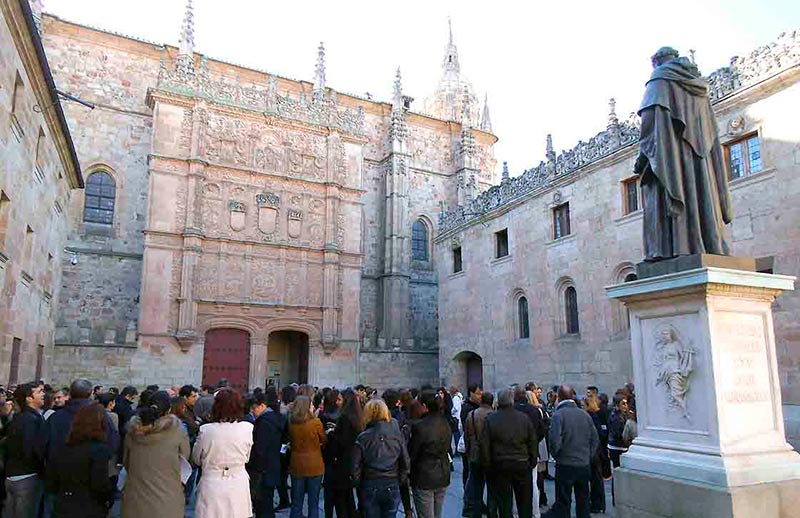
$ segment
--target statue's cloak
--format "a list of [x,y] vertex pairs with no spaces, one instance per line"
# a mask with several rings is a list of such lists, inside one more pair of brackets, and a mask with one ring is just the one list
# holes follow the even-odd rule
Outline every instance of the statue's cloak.
[[695,66],[685,58],[676,58],[657,67],[647,83],[644,98],[638,113],[641,117],[640,153],[636,168],[642,175],[641,182],[644,201],[644,239],[646,260],[655,260],[684,255],[703,253],[728,255],[729,251],[724,236],[724,225],[732,220],[732,211],[727,179],[716,123],[708,95],[708,87]]

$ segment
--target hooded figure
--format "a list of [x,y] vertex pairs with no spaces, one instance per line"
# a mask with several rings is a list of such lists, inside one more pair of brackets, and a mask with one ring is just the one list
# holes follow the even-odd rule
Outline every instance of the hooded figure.
[[682,255],[703,254],[729,255],[730,251],[724,235],[724,225],[732,221],[732,209],[717,126],[708,95],[708,86],[693,63],[669,47],[663,47],[651,58],[654,68],[638,113],[641,117],[640,152],[633,172],[640,175],[644,206],[644,248],[646,261],[657,261]]

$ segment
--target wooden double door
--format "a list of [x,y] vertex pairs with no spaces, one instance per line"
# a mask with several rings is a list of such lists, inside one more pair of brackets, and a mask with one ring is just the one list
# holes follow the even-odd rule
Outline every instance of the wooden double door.
[[203,359],[203,368],[202,383],[216,386],[222,378],[228,380],[229,386],[244,394],[248,389],[250,358],[250,336],[248,332],[240,329],[224,328],[209,330],[205,336],[205,345]]

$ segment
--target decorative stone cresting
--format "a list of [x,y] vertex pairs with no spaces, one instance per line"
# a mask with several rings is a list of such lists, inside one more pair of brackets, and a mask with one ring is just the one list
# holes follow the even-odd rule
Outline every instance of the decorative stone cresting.
[[364,109],[360,105],[355,111],[349,107],[345,108],[338,105],[335,91],[328,89],[317,89],[310,100],[302,92],[298,98],[292,98],[288,92],[284,95],[277,93],[277,82],[274,76],[269,76],[268,85],[265,89],[256,85],[248,86],[240,84],[238,77],[234,83],[211,77],[207,65],[206,57],[202,56],[198,67],[186,64],[183,54],[178,59],[173,67],[168,66],[165,59],[161,61],[156,89],[162,91],[189,97],[201,98],[209,102],[270,114],[318,126],[333,128],[347,134],[364,135]]
[[[556,156],[552,148],[552,140],[548,134],[547,159],[535,167],[525,170],[522,174],[490,188],[466,203],[442,211],[439,216],[439,233],[444,233],[483,216],[496,209],[539,191],[543,191],[566,175],[571,174],[621,149],[636,143],[639,138],[639,119],[634,113],[625,121],[619,121],[614,111],[615,103],[611,100],[608,128],[586,142],[580,141],[575,147]],[[782,34],[774,42],[756,49],[746,56],[732,58],[730,66],[719,69],[707,77],[712,103],[716,103],[735,92],[751,86],[788,68],[800,64],[800,29]]]

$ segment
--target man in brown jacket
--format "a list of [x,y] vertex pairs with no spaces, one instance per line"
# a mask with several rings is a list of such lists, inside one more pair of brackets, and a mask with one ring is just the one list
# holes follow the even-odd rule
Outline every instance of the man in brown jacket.
[[[481,463],[481,454],[479,440],[486,417],[492,412],[494,397],[491,392],[483,392],[481,398],[479,407],[465,415],[463,423],[465,438],[466,454],[469,465],[469,473],[466,487],[464,493],[464,502],[462,515],[466,518],[481,518],[485,506],[482,501],[484,489],[487,481]],[[490,497],[489,502],[489,518],[496,517],[495,507]]]

